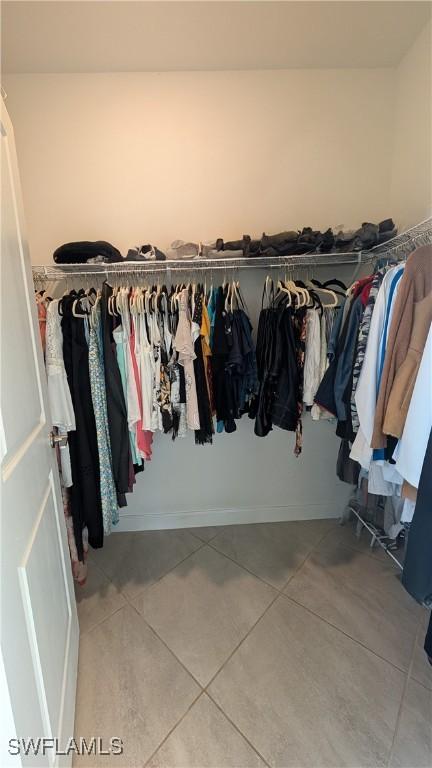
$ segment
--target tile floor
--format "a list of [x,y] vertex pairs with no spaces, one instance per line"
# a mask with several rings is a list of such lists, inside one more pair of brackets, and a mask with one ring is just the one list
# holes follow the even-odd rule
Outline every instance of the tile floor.
[[402,589],[397,570],[382,551],[370,550],[366,536],[357,539],[351,526],[340,527],[334,519],[111,535],[102,551],[92,552],[87,586],[76,589],[81,635],[75,736],[119,736],[125,745],[122,757],[78,758],[75,765],[169,768],[252,768],[264,766],[303,768],[369,767],[432,768],[432,671],[421,648],[428,616]]

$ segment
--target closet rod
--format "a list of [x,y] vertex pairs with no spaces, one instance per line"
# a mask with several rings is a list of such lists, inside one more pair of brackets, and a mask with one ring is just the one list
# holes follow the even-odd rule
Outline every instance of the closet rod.
[[340,253],[320,255],[316,253],[299,256],[282,257],[249,257],[213,259],[192,259],[140,262],[120,262],[109,264],[85,264],[83,270],[80,265],[69,264],[61,265],[36,265],[32,267],[34,279],[60,279],[74,276],[93,275],[97,274],[112,275],[155,273],[164,273],[172,271],[192,271],[265,268],[272,269],[287,267],[299,268],[308,266],[323,267],[342,265],[357,265],[371,261],[371,253],[354,252],[356,253]]

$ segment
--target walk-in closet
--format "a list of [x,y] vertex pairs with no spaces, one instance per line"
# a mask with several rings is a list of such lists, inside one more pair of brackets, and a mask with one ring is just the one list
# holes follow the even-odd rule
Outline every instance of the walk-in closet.
[[33,767],[214,768],[432,768],[432,2],[418,2],[54,0],[1,2],[1,548],[0,765]]

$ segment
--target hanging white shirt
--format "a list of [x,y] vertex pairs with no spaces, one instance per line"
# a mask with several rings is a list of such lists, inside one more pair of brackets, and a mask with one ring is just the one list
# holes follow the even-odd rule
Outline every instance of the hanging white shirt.
[[321,359],[320,355],[321,349],[321,328],[319,312],[315,309],[308,309],[306,313],[306,336],[304,366],[303,375],[304,379],[303,392],[303,401],[308,406],[312,406],[320,381],[320,365]]
[[[74,410],[63,358],[63,337],[61,325],[61,318],[58,311],[59,300],[52,300],[47,307],[46,340],[46,368],[47,374],[48,396],[53,426],[58,428],[59,434],[66,436],[68,432],[76,429]],[[60,454],[63,485],[69,488],[72,484],[72,473],[70,461],[69,445],[60,447]]]
[[369,470],[372,457],[371,443],[373,431],[377,397],[377,389],[381,342],[383,333],[389,292],[393,278],[397,271],[402,270],[404,265],[390,268],[385,275],[377,295],[370,326],[365,355],[355,395],[355,399],[360,425],[350,453],[350,458],[359,462],[364,469]]
[[428,335],[420,364],[402,436],[395,449],[393,457],[396,461],[396,469],[403,478],[414,487],[418,488],[422,468],[426,452],[427,445],[432,426],[432,325]]

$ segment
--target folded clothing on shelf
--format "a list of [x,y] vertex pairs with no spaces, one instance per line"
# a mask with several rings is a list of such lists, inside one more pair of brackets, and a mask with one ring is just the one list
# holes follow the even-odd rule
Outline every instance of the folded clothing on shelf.
[[323,233],[306,226],[300,231],[284,231],[273,235],[263,234],[261,239],[254,240],[248,235],[243,235],[242,239],[233,241],[224,241],[221,237],[216,240],[216,251],[221,252],[241,252],[244,257],[270,256],[272,257],[298,255],[309,253],[347,252],[366,250],[385,242],[397,234],[397,230],[391,218],[383,221],[377,225],[366,222],[356,231],[340,232],[335,236],[330,227]]
[[184,259],[189,259],[212,258],[216,249],[216,242],[214,241],[199,242],[199,243],[181,240],[174,240],[171,244],[170,248],[167,253],[169,259],[179,260]]
[[75,264],[86,263],[93,259],[97,263],[114,263],[123,261],[123,257],[118,249],[108,242],[102,241],[82,241],[66,243],[57,248],[54,252],[53,257],[54,262],[58,264]]
[[157,248],[157,247],[150,244],[146,244],[129,249],[125,259],[125,261],[145,262],[150,261],[162,261],[166,260],[166,254]]
[[301,255],[307,253],[354,252],[368,250],[389,240],[398,233],[393,221],[390,217],[377,224],[364,222],[359,229],[346,232],[340,231],[335,235],[330,227],[324,233],[306,226],[300,231],[290,230],[271,235],[264,233],[260,239],[253,239],[246,233],[240,240],[224,241],[221,237],[215,241],[197,242],[178,240],[173,241],[166,254],[152,244],[145,244],[129,249],[125,260],[117,248],[105,241],[83,241],[67,243],[54,250],[53,259],[58,264],[103,263],[163,261],[168,258],[173,260],[251,257],[267,256],[272,257]]

